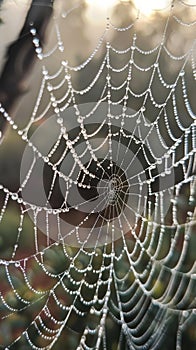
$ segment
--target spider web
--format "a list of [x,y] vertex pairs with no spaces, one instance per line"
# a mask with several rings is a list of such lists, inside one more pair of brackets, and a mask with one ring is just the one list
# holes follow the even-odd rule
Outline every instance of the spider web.
[[[158,44],[148,50],[139,45],[141,35],[138,24],[143,20],[139,12],[133,22],[123,27],[116,27],[108,17],[105,30],[91,55],[80,64],[72,65],[67,59],[62,33],[70,18],[77,10],[77,6],[55,15],[52,25],[56,38],[56,44],[48,51],[42,51],[36,29],[32,24],[30,32],[42,70],[42,79],[33,110],[25,126],[13,120],[1,104],[0,111],[23,146],[20,184],[16,192],[2,182],[0,186],[1,197],[0,230],[2,239],[5,239],[5,227],[10,227],[9,238],[1,252],[0,266],[2,283],[0,288],[1,332],[1,347],[9,349],[50,349],[65,346],[70,349],[168,349],[166,341],[169,334],[172,338],[170,348],[183,349],[191,326],[195,328],[196,297],[195,244],[195,115],[193,111],[193,92],[188,85],[195,79],[194,40],[181,55],[172,53],[169,47],[171,23],[175,24],[179,34],[185,31],[190,38],[196,22],[190,22],[188,8],[195,9],[185,2],[177,1],[170,4],[167,16],[161,17],[164,25]],[[51,65],[50,57],[57,57],[55,72]],[[178,7],[183,7],[184,19],[179,17]],[[14,223],[10,219],[9,212],[14,213]],[[79,76],[82,82],[78,88],[76,83]],[[122,41],[127,34],[128,40]],[[128,46],[122,48],[122,42]],[[168,69],[172,65],[173,73]]]

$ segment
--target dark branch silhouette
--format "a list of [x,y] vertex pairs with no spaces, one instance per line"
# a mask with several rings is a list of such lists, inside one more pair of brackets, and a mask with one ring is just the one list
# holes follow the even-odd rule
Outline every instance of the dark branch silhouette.
[[[27,79],[37,58],[37,55],[35,51],[35,47],[32,41],[32,35],[30,32],[30,28],[36,28],[36,36],[39,40],[41,48],[45,41],[46,29],[50,20],[53,10],[53,4],[54,0],[32,0],[32,2],[27,15],[22,29],[17,40],[10,45],[7,52],[5,65],[4,65],[0,79],[0,102],[4,109],[9,113],[12,111],[19,97],[23,95],[27,91],[26,82]],[[1,112],[0,115],[0,130],[3,135],[6,129],[7,123]]]

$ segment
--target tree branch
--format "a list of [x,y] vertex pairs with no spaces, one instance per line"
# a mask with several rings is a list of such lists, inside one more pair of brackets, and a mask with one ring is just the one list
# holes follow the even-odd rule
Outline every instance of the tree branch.
[[[25,86],[26,79],[29,75],[36,60],[37,56],[30,31],[32,28],[36,28],[36,36],[39,40],[41,48],[44,45],[46,30],[53,11],[53,4],[54,0],[32,0],[25,22],[17,40],[9,46],[7,53],[7,57],[0,79],[0,102],[3,107],[9,114],[14,107],[19,97],[23,95],[27,90]],[[7,124],[6,120],[0,111],[0,136],[4,134]]]

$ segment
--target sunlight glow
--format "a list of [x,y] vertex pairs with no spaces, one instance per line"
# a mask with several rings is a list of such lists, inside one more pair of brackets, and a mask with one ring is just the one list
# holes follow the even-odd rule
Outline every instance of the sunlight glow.
[[89,5],[91,5],[103,10],[108,9],[114,6],[118,1],[116,0],[86,0],[86,3]]
[[171,2],[171,0],[134,0],[135,5],[141,12],[143,14],[147,16],[151,15],[154,9],[155,10],[162,10],[168,6]]
[[[171,0],[133,0],[135,6],[142,14],[146,16],[150,16],[152,14],[154,10],[162,10],[168,7],[169,4],[171,4]],[[94,10],[94,14],[97,10],[98,18],[101,13],[105,13],[105,11],[109,11],[112,7],[118,3],[123,2],[129,3],[129,0],[86,0],[86,2],[89,7],[90,8]],[[96,16],[94,16],[95,21],[97,20]]]
[[102,24],[103,24],[103,20],[104,20],[109,16],[110,12],[110,11],[118,2],[118,0],[86,0],[86,2],[88,6],[86,13],[86,15],[88,19],[88,21],[93,23],[99,26]]

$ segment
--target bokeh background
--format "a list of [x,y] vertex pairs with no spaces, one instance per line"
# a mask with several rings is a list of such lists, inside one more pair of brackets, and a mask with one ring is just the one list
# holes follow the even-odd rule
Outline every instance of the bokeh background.
[[[138,37],[137,45],[144,50],[149,50],[159,44],[170,8],[171,1],[128,1],[101,1],[85,0],[80,2],[71,0],[66,1],[56,0],[54,4],[54,13],[59,26],[64,47],[64,52],[57,52],[48,58],[47,63],[50,73],[56,72],[64,56],[72,66],[82,63],[93,51],[106,26],[106,17],[110,16],[112,24],[117,27],[126,27],[136,18],[140,7],[140,20],[136,26]],[[25,21],[31,2],[26,0],[1,0],[0,5],[0,75],[4,72],[8,48],[17,39]],[[21,138],[12,130],[8,127],[4,133],[4,139],[0,146],[0,183],[12,191],[17,190],[20,184],[20,167],[25,145]],[[30,293],[19,272],[13,268],[11,272],[14,277],[14,283],[20,295],[33,303],[32,307],[26,312],[15,313],[6,321],[2,317],[0,323],[0,347],[5,348],[10,341],[16,338],[20,333],[39,311],[46,299],[37,300],[34,294]],[[24,127],[29,119],[33,110],[42,79],[42,61],[36,60],[31,69],[25,77],[23,93],[19,95],[10,109],[13,117],[20,128]],[[18,207],[11,201],[7,207],[5,217],[0,226],[0,259],[10,259],[16,239],[19,222]],[[175,21],[170,21],[167,37],[167,48],[176,56],[184,55],[192,45],[195,32],[193,27],[186,27]],[[80,89],[88,85],[101,63],[105,54],[105,47],[103,47],[88,66],[88,70],[76,72],[72,76],[74,86]],[[81,326],[80,321],[72,316],[69,327],[74,329],[74,333],[65,329],[53,349],[75,349]],[[28,256],[33,253],[34,241],[33,225],[30,218],[26,218],[20,244],[20,254],[17,258]],[[61,248],[57,247],[48,249],[46,260],[48,268],[56,274],[64,270],[67,262]],[[41,290],[50,289],[53,284],[52,280],[42,275],[37,263],[33,260],[29,265],[29,278],[34,287]],[[165,80],[172,84],[180,68],[181,61],[171,62],[166,55],[162,55],[160,62]],[[183,350],[194,350],[196,346],[196,318],[194,315],[190,320],[183,335]],[[175,349],[178,317],[173,315],[164,342],[160,350]],[[3,269],[0,272],[0,281],[5,300],[13,307],[20,307],[20,301],[15,297],[6,281],[7,277]],[[122,49],[127,47],[132,37],[129,31],[119,32],[112,30],[110,34],[110,39],[115,47]],[[184,7],[180,1],[175,10],[176,15],[187,23],[195,20],[195,9],[191,6]],[[191,209],[187,202],[188,187],[184,186],[181,194],[179,206],[181,223],[186,219],[188,209],[194,211],[195,203],[193,201]],[[56,42],[56,34],[54,28],[54,20],[48,22],[43,50],[47,52]],[[186,68],[186,76],[189,98],[195,108],[195,91],[194,82],[191,72],[191,59]],[[93,102],[98,99],[104,83],[105,77],[103,73],[103,79],[98,82],[96,90],[78,99],[78,103]],[[119,328],[112,322],[108,327],[110,344],[108,348],[113,350],[117,349],[117,341],[114,334],[119,334]],[[140,91],[145,88],[149,78],[148,73],[136,74],[134,82],[135,90]],[[149,66],[156,56],[147,56],[138,55],[137,63],[144,67]],[[189,258],[191,262],[195,259],[196,241],[195,227],[193,227],[193,238],[189,253]],[[189,125],[190,119],[185,109],[183,99],[178,99],[182,102],[179,106],[184,125]],[[164,93],[157,81],[157,89],[155,83],[155,95],[161,102]],[[22,339],[12,348],[21,350],[29,348]],[[113,77],[113,82],[119,86],[127,77],[123,74],[119,77]],[[130,107],[136,110],[141,104],[140,98],[130,101]],[[46,237],[40,233],[39,243],[41,248],[46,247]],[[31,335],[41,348],[43,339],[36,333]],[[45,94],[39,111],[43,110],[48,101],[48,95]],[[68,254],[72,256],[77,252],[75,248],[67,247]],[[149,106],[147,117],[152,120],[153,108]],[[1,317],[7,315],[1,303],[0,308]],[[128,58],[123,56],[120,63],[122,67]],[[64,295],[59,291],[59,298],[66,303]],[[171,128],[175,129],[175,121],[171,118]],[[0,197],[0,208],[3,204],[4,197]],[[119,271],[127,268],[122,265],[118,267]],[[48,110],[45,118],[51,115],[52,111]],[[118,63],[114,54],[113,61],[114,65]],[[126,349],[126,345],[122,343],[121,349]],[[158,295],[161,290],[161,284],[157,291]],[[36,7],[39,16],[39,3]],[[187,3],[193,6],[193,0]],[[155,6],[158,11],[151,11]],[[69,13],[71,8],[75,8],[73,12]],[[117,100],[121,97],[118,92]],[[56,314],[61,311],[55,309]],[[21,69],[19,63],[17,69]],[[98,266],[101,260],[96,262]],[[185,263],[189,266],[189,260]],[[39,126],[39,121],[35,127]]]

